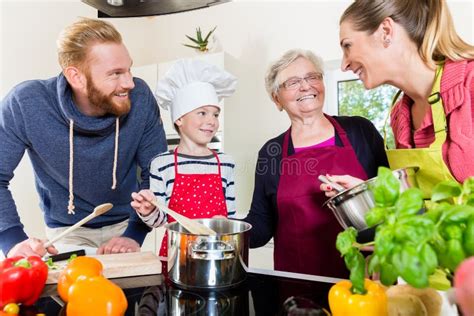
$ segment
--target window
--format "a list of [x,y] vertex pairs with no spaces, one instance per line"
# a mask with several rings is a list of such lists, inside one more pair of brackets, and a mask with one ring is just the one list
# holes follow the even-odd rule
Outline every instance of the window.
[[[326,89],[327,101],[331,103],[328,107],[328,113],[343,116],[361,116],[366,118],[372,122],[378,130],[383,137],[383,127],[394,96],[398,89],[389,85],[384,85],[374,89],[366,90],[361,81],[353,73],[347,72],[343,72],[337,69],[327,71],[326,80]],[[390,127],[387,125],[388,139],[388,143],[392,148],[393,142],[393,137]]]

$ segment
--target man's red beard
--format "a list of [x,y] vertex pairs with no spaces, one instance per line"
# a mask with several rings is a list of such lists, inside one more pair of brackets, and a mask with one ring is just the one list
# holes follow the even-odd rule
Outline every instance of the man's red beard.
[[131,106],[131,102],[129,98],[126,99],[120,102],[117,102],[113,100],[114,95],[120,93],[129,93],[130,90],[126,90],[118,92],[114,92],[108,95],[104,94],[97,88],[89,74],[86,75],[87,81],[87,87],[88,99],[91,104],[102,110],[107,114],[111,114],[116,116],[120,116],[126,114],[130,111]]

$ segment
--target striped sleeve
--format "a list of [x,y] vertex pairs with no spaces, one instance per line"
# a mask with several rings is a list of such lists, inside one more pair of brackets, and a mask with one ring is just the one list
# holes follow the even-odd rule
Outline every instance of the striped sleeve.
[[[165,166],[169,165],[173,158],[173,156],[170,152],[166,152],[159,155],[154,158],[151,163],[150,170],[150,189],[153,193],[155,195],[156,199],[159,204],[168,205],[167,181],[169,185],[169,175],[167,175],[167,170],[163,170]],[[157,208],[152,213],[145,217],[139,215],[142,220],[150,227],[155,228],[159,227],[167,223],[167,218],[166,214]],[[174,174],[172,178],[174,181]]]
[[235,186],[235,180],[234,176],[235,170],[235,163],[232,157],[223,153],[219,153],[219,158],[221,162],[221,171],[222,181],[224,192],[224,196],[226,200],[227,209],[229,218],[235,218],[236,214],[236,209]]

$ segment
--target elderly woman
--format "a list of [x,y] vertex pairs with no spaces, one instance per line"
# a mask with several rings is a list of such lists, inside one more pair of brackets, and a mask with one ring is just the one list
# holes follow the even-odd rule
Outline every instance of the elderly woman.
[[291,122],[290,128],[282,134],[268,141],[259,152],[255,178],[255,185],[250,212],[244,220],[254,225],[250,236],[250,246],[254,248],[263,246],[274,236],[274,262],[276,270],[339,277],[347,277],[347,270],[341,257],[335,248],[336,236],[342,229],[333,214],[322,206],[326,199],[317,177],[321,174],[348,174],[358,178],[367,179],[376,175],[378,166],[388,164],[384,151],[382,138],[370,121],[361,117],[342,117],[326,115],[323,111],[325,88],[323,80],[323,65],[321,59],[308,50],[290,50],[270,66],[265,79],[267,91],[279,110],[287,113]]

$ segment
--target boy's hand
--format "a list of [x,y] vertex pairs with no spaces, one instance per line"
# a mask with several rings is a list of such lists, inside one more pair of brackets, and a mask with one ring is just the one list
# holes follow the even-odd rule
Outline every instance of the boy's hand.
[[130,204],[139,214],[143,216],[147,216],[148,215],[154,211],[155,207],[155,206],[150,202],[155,200],[155,196],[151,190],[142,190],[138,193],[134,192],[131,195],[131,196],[133,200]]

